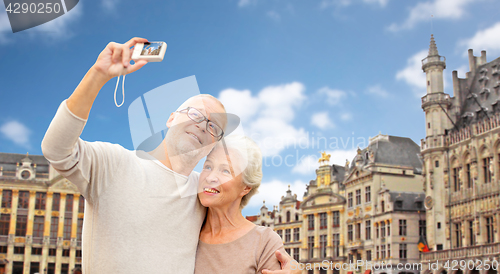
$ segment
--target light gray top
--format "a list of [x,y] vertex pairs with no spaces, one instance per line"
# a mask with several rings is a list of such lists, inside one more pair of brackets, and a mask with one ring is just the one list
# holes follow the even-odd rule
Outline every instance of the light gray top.
[[76,185],[86,200],[82,247],[83,259],[82,267],[85,274],[116,273],[193,273],[200,229],[207,210],[200,204],[196,194],[181,199],[181,193],[186,185],[197,185],[199,174],[193,172],[187,177],[174,172],[144,152],[129,151],[119,145],[102,142],[85,142],[79,137],[87,121],[72,114],[64,101],[59,108],[42,142],[42,148],[44,155],[59,173]]
[[275,251],[280,250],[282,254],[285,254],[282,239],[270,227],[256,226],[243,236],[231,242],[223,244],[209,244],[199,241],[196,260],[195,274],[224,274],[228,273],[249,274],[261,273],[262,269],[277,270],[281,270],[280,264],[275,255]]

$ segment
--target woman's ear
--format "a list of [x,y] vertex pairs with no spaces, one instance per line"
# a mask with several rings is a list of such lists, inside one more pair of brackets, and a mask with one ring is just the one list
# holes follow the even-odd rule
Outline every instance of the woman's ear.
[[246,186],[245,184],[245,186],[241,194],[242,194],[242,197],[246,195],[251,191],[252,187]]
[[176,113],[172,112],[169,117],[169,119],[168,119],[166,124],[167,128],[170,128],[172,124],[172,122],[175,116],[175,114]]

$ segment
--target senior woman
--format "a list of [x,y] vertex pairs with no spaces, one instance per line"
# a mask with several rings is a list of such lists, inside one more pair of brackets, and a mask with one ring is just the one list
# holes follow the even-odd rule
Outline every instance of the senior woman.
[[202,172],[200,173],[198,195],[200,202],[208,209],[205,222],[201,230],[196,258],[195,274],[204,273],[261,273],[263,269],[274,270],[281,270],[279,261],[275,256],[275,251],[278,250],[285,255],[281,238],[269,227],[258,226],[249,221],[242,215],[241,210],[249,201],[252,196],[256,194],[262,178],[262,155],[258,146],[250,138],[239,135],[234,135],[225,138],[216,145],[205,161]]

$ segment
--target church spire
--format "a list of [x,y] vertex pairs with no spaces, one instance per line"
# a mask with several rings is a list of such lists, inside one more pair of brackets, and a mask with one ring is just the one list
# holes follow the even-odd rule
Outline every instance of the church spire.
[[434,39],[433,34],[431,34],[431,38],[430,43],[429,52],[428,56],[439,56],[437,47]]
[[[446,59],[444,56],[440,56],[438,53],[437,47],[434,38],[434,37],[431,33],[431,37],[429,51],[428,56],[422,60],[422,68],[423,70],[426,74],[430,72],[428,68],[434,67],[431,71],[437,68],[442,72],[446,67]],[[442,87],[434,87],[434,91],[432,92],[441,92],[443,91]],[[429,92],[430,84],[429,86],[429,82],[427,86],[428,92],[426,93],[432,93],[430,92]],[[430,81],[429,77],[427,80]]]

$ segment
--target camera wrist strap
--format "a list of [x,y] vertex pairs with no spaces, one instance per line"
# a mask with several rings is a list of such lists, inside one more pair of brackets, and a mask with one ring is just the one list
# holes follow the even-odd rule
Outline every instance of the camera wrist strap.
[[117,78],[117,80],[114,93],[114,100],[115,104],[117,107],[121,107],[123,104],[125,99],[124,88],[125,75],[123,75],[122,86],[122,98],[123,96],[122,103],[119,105],[118,105],[116,97],[117,87],[118,89],[119,80],[121,75],[120,74]]

